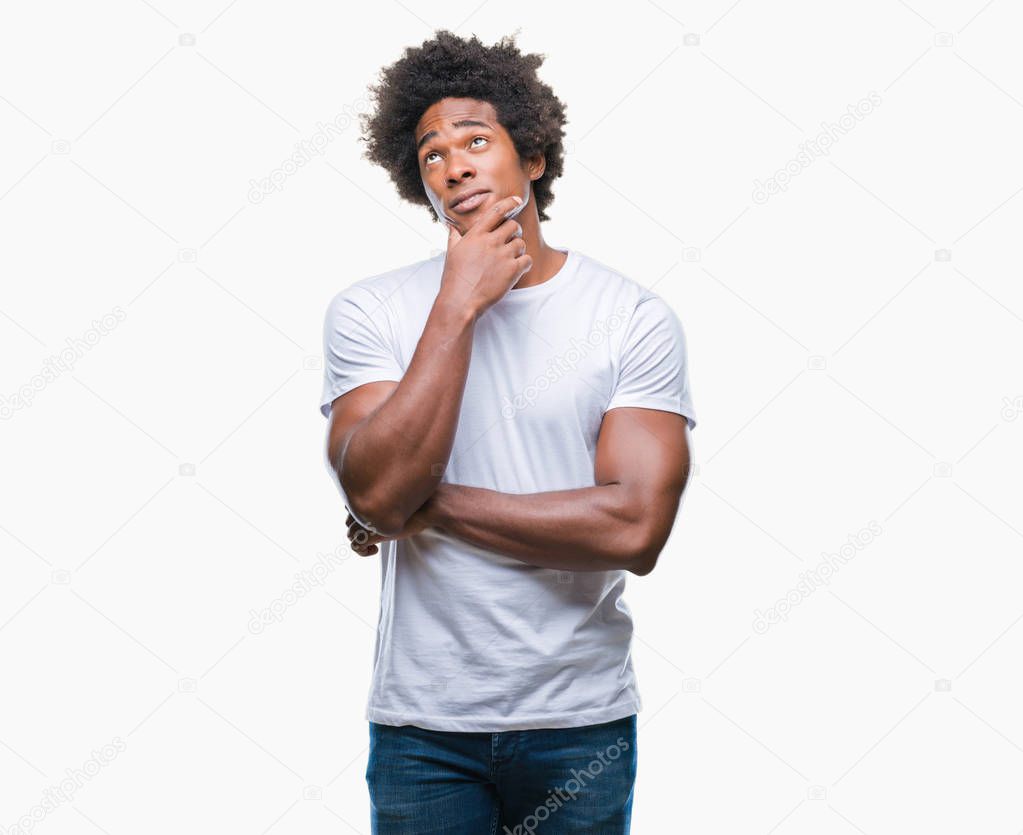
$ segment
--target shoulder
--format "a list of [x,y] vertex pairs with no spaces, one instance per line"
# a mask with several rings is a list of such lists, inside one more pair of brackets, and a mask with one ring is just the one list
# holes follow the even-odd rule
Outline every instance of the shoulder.
[[328,302],[327,309],[328,315],[340,312],[354,305],[361,308],[393,310],[399,309],[401,301],[411,295],[429,294],[431,290],[436,295],[441,272],[440,268],[442,255],[438,255],[361,278],[335,293]]
[[[618,312],[624,311],[624,315],[631,316],[642,303],[653,302],[650,312],[664,313],[664,308],[671,309],[660,295],[624,272],[577,250],[580,266],[580,274],[584,275],[588,292],[591,288],[594,296],[598,295],[605,300],[611,302],[611,307]],[[654,277],[647,285],[658,280]]]

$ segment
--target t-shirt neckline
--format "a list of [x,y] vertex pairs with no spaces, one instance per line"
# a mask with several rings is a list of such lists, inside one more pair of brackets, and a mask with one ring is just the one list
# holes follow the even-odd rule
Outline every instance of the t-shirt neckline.
[[512,288],[498,301],[496,305],[516,304],[533,300],[547,296],[569,280],[575,271],[578,259],[576,251],[567,247],[552,247],[555,249],[566,254],[566,260],[555,274],[543,282],[523,288]]

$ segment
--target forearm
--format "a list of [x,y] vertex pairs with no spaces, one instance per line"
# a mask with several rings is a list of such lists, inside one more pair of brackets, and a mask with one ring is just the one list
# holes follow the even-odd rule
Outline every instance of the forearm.
[[429,503],[430,524],[442,531],[481,547],[496,551],[535,566],[569,571],[636,570],[648,558],[651,541],[641,508],[627,496],[621,483],[575,489],[528,494],[512,494],[454,484],[442,484]]
[[397,531],[437,488],[450,457],[471,356],[475,315],[467,305],[438,295],[405,375],[384,403],[359,423],[340,452],[340,461],[336,468],[342,487],[354,510],[381,532]]

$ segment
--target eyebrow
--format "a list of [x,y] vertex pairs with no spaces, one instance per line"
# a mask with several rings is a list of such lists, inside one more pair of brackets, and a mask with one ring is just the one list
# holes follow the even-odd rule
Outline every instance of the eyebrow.
[[[451,126],[457,128],[471,126],[483,127],[488,129],[492,129],[490,125],[484,122],[472,119],[463,119],[451,123]],[[417,143],[416,150],[419,151],[424,143],[438,135],[438,131],[432,129],[422,136]]]

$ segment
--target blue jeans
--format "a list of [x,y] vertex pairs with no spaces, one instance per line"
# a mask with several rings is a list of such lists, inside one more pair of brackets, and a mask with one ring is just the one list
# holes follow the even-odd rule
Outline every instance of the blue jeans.
[[371,797],[372,835],[559,835],[563,833],[586,833],[590,835],[625,835],[629,833],[635,776],[637,767],[636,714],[610,722],[576,727],[496,732],[455,732],[430,730],[411,725],[395,726],[369,722],[370,745],[366,779]]

